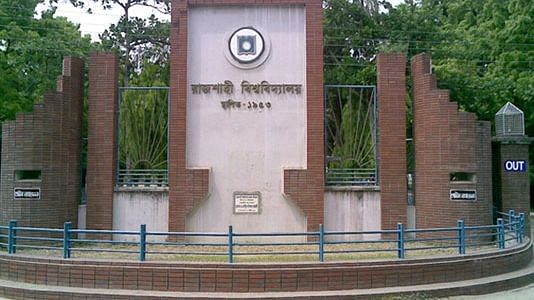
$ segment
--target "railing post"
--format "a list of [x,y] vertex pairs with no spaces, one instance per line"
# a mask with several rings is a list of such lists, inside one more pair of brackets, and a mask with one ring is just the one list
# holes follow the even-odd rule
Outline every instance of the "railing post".
[[464,221],[462,220],[458,220],[457,224],[458,228],[458,235],[459,249],[459,253],[460,255],[464,255],[466,251],[465,236],[465,228]]
[[520,223],[520,219],[519,215],[514,215],[514,233],[515,231],[516,242],[519,243],[520,241],[520,227],[521,227]]
[[63,258],[66,259],[70,258],[71,257],[70,244],[70,231],[72,223],[70,222],[66,222],[64,223],[63,234]]
[[10,220],[9,224],[8,233],[8,253],[11,254],[15,254],[16,252],[16,231],[17,221],[15,220]]
[[319,260],[320,262],[324,262],[324,229],[323,224],[320,224],[319,227]]
[[403,259],[405,258],[404,239],[404,227],[402,223],[398,223],[397,225],[398,243],[398,257],[399,259]]
[[514,214],[514,210],[509,210],[509,231],[512,232],[513,230],[513,224]]
[[146,259],[146,224],[141,224],[140,227],[140,261],[145,261]]
[[525,236],[525,213],[520,213],[519,216],[519,243],[523,243],[523,239]]
[[233,263],[233,229],[232,225],[229,225],[228,230],[228,263]]
[[498,218],[497,220],[498,240],[498,245],[499,249],[504,249],[505,247],[505,232],[504,222],[502,218]]

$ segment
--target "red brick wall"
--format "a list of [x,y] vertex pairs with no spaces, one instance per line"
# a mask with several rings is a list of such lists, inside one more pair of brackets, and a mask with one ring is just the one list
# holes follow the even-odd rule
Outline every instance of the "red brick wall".
[[198,264],[167,262],[163,263],[149,262],[144,263],[117,261],[66,260],[60,259],[30,258],[0,254],[0,278],[6,280],[47,285],[91,288],[112,289],[194,292],[283,292],[363,289],[436,283],[466,280],[496,275],[518,270],[528,265],[532,258],[532,244],[525,244],[519,247],[491,253],[469,255],[465,256],[410,260],[397,260],[365,262],[261,264]]
[[[458,219],[465,219],[466,225],[491,224],[492,194],[491,171],[491,138],[490,123],[476,120],[473,113],[459,111],[457,103],[449,101],[449,91],[437,89],[436,78],[431,72],[430,57],[424,54],[415,56],[412,60],[412,74],[414,95],[413,99],[415,167],[416,228],[455,226]],[[450,189],[477,189],[477,201],[450,201]],[[471,183],[457,183],[451,182],[449,177],[451,172],[468,172],[476,174],[476,181]]]
[[379,169],[381,193],[381,217],[382,229],[394,229],[399,221],[406,224],[407,204],[407,166],[406,143],[406,119],[405,88],[406,59],[404,54],[379,54],[377,63],[378,93],[379,139],[378,143],[379,151]]
[[[66,57],[63,63],[63,75],[58,77],[56,92],[49,92],[45,94],[43,103],[36,104],[32,112],[17,115],[16,120],[5,122],[3,128],[0,200],[0,224],[5,225],[11,219],[17,219],[20,225],[42,227],[63,227],[63,222],[70,221],[76,226],[78,206],[80,199],[80,168],[82,109],[83,105],[83,62],[80,58]],[[14,200],[13,191],[14,187],[27,188],[41,188],[41,200]],[[15,170],[41,170],[41,182],[36,182],[15,181]]]
[[186,151],[187,59],[187,10],[190,5],[263,5],[302,4],[306,5],[307,77],[307,170],[285,170],[284,175],[284,193],[296,201],[306,215],[309,230],[317,230],[319,224],[323,222],[324,199],[323,108],[323,82],[322,9],[322,2],[317,0],[307,1],[247,0],[243,1],[233,0],[221,0],[217,1],[201,0],[188,1],[184,0],[174,0],[172,4],[171,53],[171,85],[169,167],[169,231],[181,231],[185,229],[186,215],[201,201],[205,198],[209,187],[209,170],[188,170],[185,165]]
[[112,229],[113,211],[113,194],[116,177],[117,147],[116,131],[117,125],[117,103],[118,81],[118,59],[115,54],[107,53],[95,53],[90,56],[89,83],[89,127],[87,169],[87,214],[86,227],[92,229]]

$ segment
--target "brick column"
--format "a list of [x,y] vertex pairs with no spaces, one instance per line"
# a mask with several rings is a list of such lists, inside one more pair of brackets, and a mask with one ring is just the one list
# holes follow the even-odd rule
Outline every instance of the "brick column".
[[284,170],[283,193],[295,201],[305,214],[307,218],[307,231],[317,231],[320,223],[324,223],[324,117],[323,72],[323,48],[322,1],[305,1],[306,11],[306,79],[307,97],[306,101],[307,123],[307,170]]
[[118,59],[115,54],[107,53],[95,53],[90,56],[89,83],[89,135],[87,169],[87,229],[112,229],[113,211],[113,194],[116,176],[117,136],[116,138],[117,118],[116,112],[117,108],[118,74]]
[[209,169],[186,169],[186,162],[187,87],[187,43],[188,3],[184,0],[176,0],[172,2],[171,23],[171,52],[170,56],[171,62],[171,82],[169,116],[169,188],[169,231],[185,231],[186,219],[187,214],[201,201],[206,197],[209,190]]
[[[494,144],[496,152],[494,158],[497,162],[493,165],[498,169],[495,170],[498,180],[496,183],[497,196],[498,200],[497,207],[500,211],[507,212],[512,209],[517,214],[524,213],[526,217],[527,225],[526,223],[527,236],[530,236],[529,216],[530,210],[530,198],[528,169],[529,163],[529,145],[533,139],[522,136],[520,137],[498,137],[494,138]],[[505,161],[524,161],[525,165],[524,170],[505,170]]]
[[63,198],[63,203],[59,204],[58,207],[64,207],[63,218],[65,220],[71,221],[75,228],[78,224],[78,207],[81,195],[80,184],[81,170],[82,130],[84,83],[84,60],[74,57],[66,57],[63,61],[63,75],[58,77],[57,84],[57,92],[63,93],[62,120],[62,124],[70,124],[66,126],[58,124],[63,132],[62,147],[61,152],[58,156],[63,162],[62,166],[57,164],[52,166],[55,170],[58,177],[62,177],[61,185],[56,188],[60,190],[60,199]]
[[381,192],[381,219],[382,229],[394,229],[399,221],[406,224],[407,204],[407,166],[406,143],[406,130],[405,81],[406,59],[404,54],[379,54],[377,63],[378,89],[378,119],[379,139],[378,143],[379,151],[379,172]]

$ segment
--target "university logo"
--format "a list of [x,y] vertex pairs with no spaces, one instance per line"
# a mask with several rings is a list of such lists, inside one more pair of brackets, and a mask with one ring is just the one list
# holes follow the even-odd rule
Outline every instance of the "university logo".
[[228,41],[228,48],[232,58],[240,64],[248,65],[260,61],[265,51],[266,43],[262,34],[256,29],[252,27],[242,27],[232,33]]

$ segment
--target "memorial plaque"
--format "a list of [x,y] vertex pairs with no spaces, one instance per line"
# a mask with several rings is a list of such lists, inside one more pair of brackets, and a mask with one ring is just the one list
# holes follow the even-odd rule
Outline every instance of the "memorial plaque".
[[234,192],[234,214],[259,214],[260,212],[261,192]]
[[450,200],[459,201],[476,201],[477,197],[476,194],[476,190],[450,190]]
[[26,199],[39,200],[40,198],[40,188],[14,188],[14,199]]

